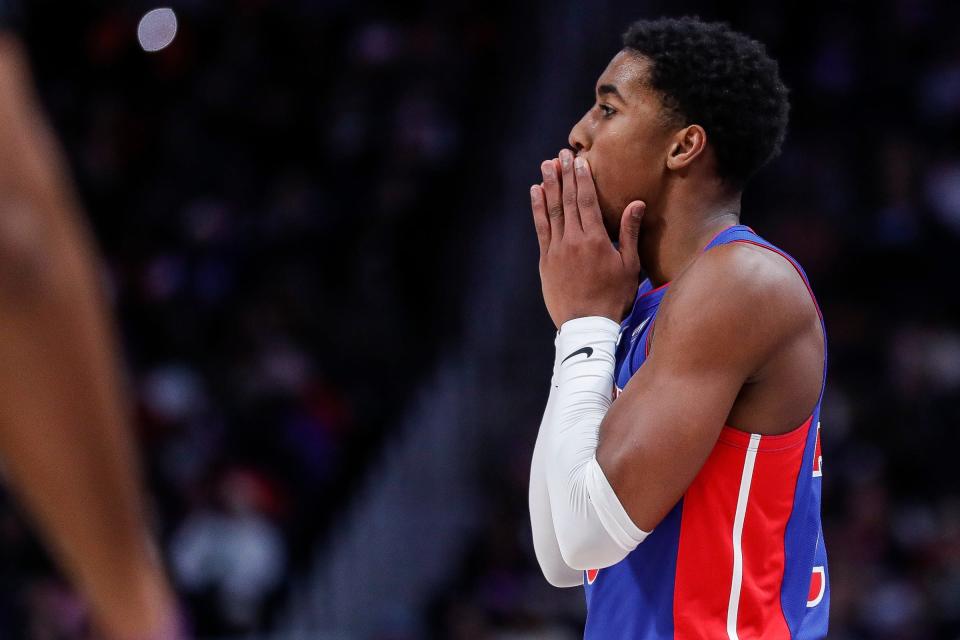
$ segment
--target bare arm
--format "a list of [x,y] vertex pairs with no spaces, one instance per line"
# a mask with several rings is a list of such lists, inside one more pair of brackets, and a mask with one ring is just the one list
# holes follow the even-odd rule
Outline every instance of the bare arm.
[[123,385],[92,244],[83,225],[56,144],[34,100],[28,69],[20,45],[12,35],[0,33],[0,363],[0,457],[7,477],[67,573],[90,602],[97,619],[110,638],[145,638],[162,632],[172,619],[173,601],[145,521],[139,474],[121,391]]
[[707,459],[745,382],[786,342],[796,337],[805,327],[806,317],[795,313],[797,276],[788,269],[769,269],[769,255],[756,255],[758,250],[740,245],[727,245],[703,255],[673,286],[656,320],[653,347],[643,367],[638,370],[602,421],[596,458],[631,519],[642,529],[653,529],[682,496]]

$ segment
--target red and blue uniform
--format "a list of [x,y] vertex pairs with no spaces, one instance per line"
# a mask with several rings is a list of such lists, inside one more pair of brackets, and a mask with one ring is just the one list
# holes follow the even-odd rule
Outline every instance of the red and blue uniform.
[[[827,637],[830,590],[821,521],[821,475],[820,428],[822,394],[809,418],[791,431],[777,436],[750,434],[725,425],[712,452],[683,497],[640,546],[619,563],[601,570],[584,572],[588,611],[585,632],[586,640],[625,638],[644,640],[704,638],[774,639],[787,638],[803,640]],[[648,356],[651,330],[669,283],[654,290],[648,280],[642,284],[630,315],[624,320],[617,355],[617,388],[623,389]],[[749,243],[775,252],[791,262],[810,290],[809,282],[798,262],[744,226],[734,226],[720,233],[704,250],[732,242]]]

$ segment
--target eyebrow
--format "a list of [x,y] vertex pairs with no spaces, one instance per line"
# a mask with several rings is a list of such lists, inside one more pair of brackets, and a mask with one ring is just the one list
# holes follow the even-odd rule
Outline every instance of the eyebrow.
[[615,85],[611,84],[602,84],[597,87],[597,94],[601,96],[607,95],[611,95],[611,94],[620,100],[626,102],[623,97],[620,93]]

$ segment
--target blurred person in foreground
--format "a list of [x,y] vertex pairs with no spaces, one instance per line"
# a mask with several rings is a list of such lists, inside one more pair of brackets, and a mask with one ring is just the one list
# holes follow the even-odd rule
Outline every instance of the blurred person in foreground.
[[0,25],[0,363],[0,463],[6,482],[15,490],[59,562],[91,606],[94,618],[107,638],[119,640],[165,639],[177,637],[174,600],[147,525],[127,408],[119,393],[123,385],[92,243],[84,226],[56,143],[36,103],[25,56],[18,38]]
[[685,18],[636,22],[624,34],[623,45],[596,82],[596,103],[571,130],[568,149],[541,165],[543,182],[530,188],[545,304],[558,330],[553,380],[532,463],[529,502],[536,555],[546,578],[557,587],[585,585],[587,608],[586,638],[824,638],[828,630],[829,586],[821,523],[820,408],[826,371],[826,338],[820,312],[802,269],[792,258],[740,223],[741,195],[746,182],[781,149],[790,105],[776,63],[759,43],[720,24]]

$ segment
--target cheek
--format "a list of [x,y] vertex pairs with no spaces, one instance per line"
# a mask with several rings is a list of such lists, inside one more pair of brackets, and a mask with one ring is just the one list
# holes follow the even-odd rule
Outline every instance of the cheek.
[[606,140],[607,144],[598,146],[591,150],[591,165],[594,169],[599,202],[605,214],[609,214],[611,210],[621,210],[626,204],[625,200],[632,189],[630,184],[636,182],[637,163],[636,159],[631,157],[629,145],[624,141],[614,138]]
[[613,158],[609,158],[605,161],[599,162],[595,172],[595,182],[598,198],[598,202],[605,227],[611,239],[614,240],[618,237],[620,220],[625,203],[623,199],[624,190],[621,184],[622,178],[617,170],[617,165],[609,161]]
[[654,141],[648,141],[637,135],[625,136],[616,144],[611,146],[603,156],[602,173],[599,180],[610,204],[622,208],[631,201],[645,196],[656,179],[658,172],[657,166],[658,156],[653,150],[657,147]]

